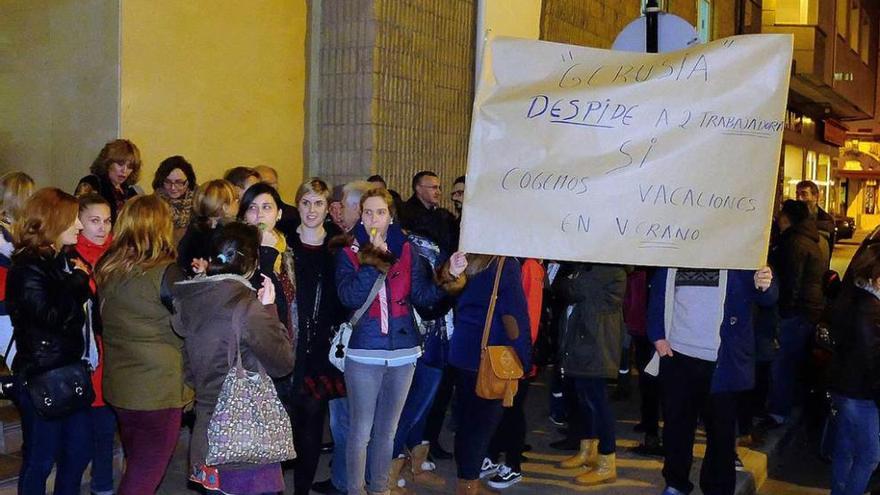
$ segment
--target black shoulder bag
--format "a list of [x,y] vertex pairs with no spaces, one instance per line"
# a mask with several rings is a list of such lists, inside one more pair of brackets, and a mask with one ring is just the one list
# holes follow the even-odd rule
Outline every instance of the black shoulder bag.
[[[91,380],[91,373],[87,362],[80,359],[73,363],[57,368],[27,376],[24,382],[24,386],[30,397],[37,414],[46,419],[62,418],[90,406],[95,398]],[[91,328],[86,328],[85,357],[88,358],[89,354]],[[90,326],[90,319],[85,323]]]

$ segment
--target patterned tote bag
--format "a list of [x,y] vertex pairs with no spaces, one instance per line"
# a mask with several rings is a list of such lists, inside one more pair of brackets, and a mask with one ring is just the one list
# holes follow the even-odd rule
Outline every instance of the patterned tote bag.
[[223,382],[213,414],[208,425],[208,451],[205,464],[212,466],[227,464],[270,464],[296,458],[293,441],[293,434],[290,419],[278,397],[273,382],[262,367],[257,371],[250,371],[243,368],[240,348],[241,330],[241,318],[233,318],[234,333],[233,342],[229,350],[230,369]]

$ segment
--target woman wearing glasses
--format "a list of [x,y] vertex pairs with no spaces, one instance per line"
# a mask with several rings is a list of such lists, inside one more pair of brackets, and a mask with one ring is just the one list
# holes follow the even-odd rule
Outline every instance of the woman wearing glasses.
[[155,193],[171,206],[174,228],[174,239],[176,243],[180,240],[189,224],[193,207],[193,199],[195,187],[197,186],[196,179],[192,166],[183,156],[175,155],[162,161],[155,174],[152,184]]

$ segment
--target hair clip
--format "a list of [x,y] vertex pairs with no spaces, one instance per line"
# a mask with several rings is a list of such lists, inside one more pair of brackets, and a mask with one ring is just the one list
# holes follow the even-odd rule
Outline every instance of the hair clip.
[[217,255],[217,258],[220,262],[225,264],[226,263],[229,261],[227,256],[224,254],[222,253]]

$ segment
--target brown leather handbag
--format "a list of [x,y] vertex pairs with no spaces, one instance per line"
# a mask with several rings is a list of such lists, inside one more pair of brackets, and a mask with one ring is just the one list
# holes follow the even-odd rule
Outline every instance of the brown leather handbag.
[[489,400],[503,399],[503,407],[512,407],[514,399],[518,389],[518,382],[524,375],[523,367],[516,352],[512,346],[489,346],[488,342],[497,298],[500,280],[505,258],[503,256],[498,259],[493,288],[483,332],[481,347],[481,356],[476,385],[476,393],[478,397]]

